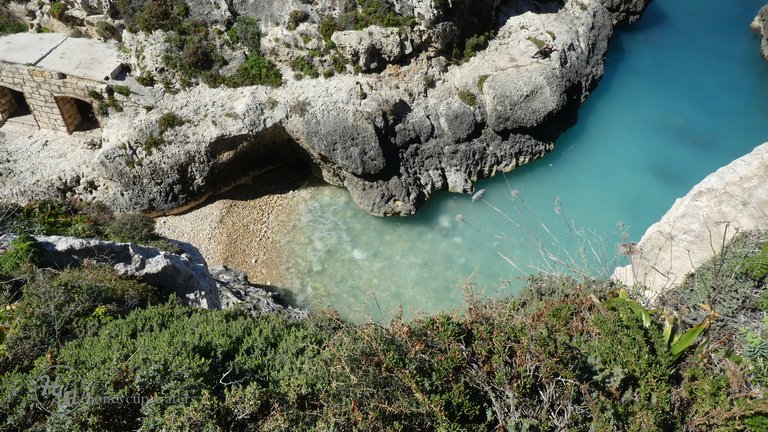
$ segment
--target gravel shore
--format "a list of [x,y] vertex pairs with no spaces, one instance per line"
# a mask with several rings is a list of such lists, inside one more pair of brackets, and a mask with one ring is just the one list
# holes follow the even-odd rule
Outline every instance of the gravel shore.
[[203,205],[182,214],[156,218],[156,229],[159,235],[189,243],[198,248],[210,267],[224,266],[244,271],[252,284],[278,285],[282,278],[284,248],[281,241],[283,231],[289,229],[296,217],[298,194],[294,193],[312,178],[302,165],[285,165],[271,170],[253,179],[248,183],[239,185],[224,193],[214,197]]

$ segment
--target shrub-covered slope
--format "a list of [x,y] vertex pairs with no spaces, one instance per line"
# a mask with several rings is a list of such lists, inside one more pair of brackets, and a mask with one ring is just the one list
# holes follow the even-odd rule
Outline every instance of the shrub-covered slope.
[[[5,282],[3,290],[17,294],[2,314],[5,336],[0,391],[2,430],[357,430],[553,430],[722,430],[765,430],[768,420],[765,393],[768,327],[765,323],[765,233],[736,239],[752,246],[735,245],[691,276],[692,285],[683,286],[662,310],[650,311],[604,282],[534,276],[520,297],[496,301],[470,300],[466,315],[439,314],[404,323],[353,325],[322,313],[303,320],[290,320],[281,315],[264,314],[255,317],[241,310],[215,311],[186,308],[174,301],[158,303],[155,296],[127,294],[147,291],[128,281],[103,285],[106,276],[94,277],[96,269],[69,270],[54,277],[52,287],[62,287],[78,271],[81,288],[53,291],[68,297],[49,306],[41,299],[38,279]],[[67,405],[53,394],[42,394],[37,377],[58,378],[62,386],[87,396]],[[21,358],[17,353],[32,341],[36,346]],[[74,313],[57,314],[62,304]],[[713,280],[712,265],[722,270]],[[743,299],[734,308],[732,297]],[[110,295],[82,294],[105,291]]]

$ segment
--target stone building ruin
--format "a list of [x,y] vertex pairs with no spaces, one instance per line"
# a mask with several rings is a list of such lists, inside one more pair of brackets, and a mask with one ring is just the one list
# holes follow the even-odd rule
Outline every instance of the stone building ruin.
[[88,39],[72,38],[66,35],[53,33],[22,33],[0,37],[0,127],[10,120],[44,129],[55,130],[68,133],[81,130],[99,129],[102,120],[99,107],[106,100],[113,81],[121,72],[122,67],[117,55],[116,45]]

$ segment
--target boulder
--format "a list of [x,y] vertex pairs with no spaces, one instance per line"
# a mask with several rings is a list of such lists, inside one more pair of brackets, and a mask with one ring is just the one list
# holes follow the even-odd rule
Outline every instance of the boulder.
[[404,56],[413,53],[413,46],[411,42],[409,30],[391,27],[385,28],[377,26],[371,26],[361,30],[338,31],[333,34],[331,39],[343,55],[359,65],[363,71],[381,70],[388,64],[397,62]]
[[[186,305],[210,309],[220,309],[242,305],[255,316],[261,313],[287,313],[290,317],[298,319],[305,318],[309,312],[283,305],[277,294],[262,287],[249,284],[243,272],[224,268],[209,269],[202,255],[190,244],[178,243],[185,253],[176,254],[137,244],[59,236],[35,236],[42,248],[44,264],[55,269],[81,265],[85,260],[111,265],[117,273],[176,294]],[[16,235],[7,234],[0,236],[0,253],[6,250]]]
[[752,29],[757,31],[761,36],[761,53],[766,60],[768,60],[768,5],[762,7],[753,21],[751,25]]

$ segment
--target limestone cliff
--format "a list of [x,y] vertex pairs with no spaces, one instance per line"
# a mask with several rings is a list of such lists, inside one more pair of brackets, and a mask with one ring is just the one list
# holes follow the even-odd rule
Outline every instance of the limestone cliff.
[[763,56],[768,60],[768,5],[765,5],[759,12],[755,18],[751,25],[752,29],[753,29],[759,32],[762,38],[761,43],[761,52]]
[[[604,57],[615,25],[635,21],[646,5],[646,0],[491,1],[477,2],[455,0],[447,3],[456,10],[440,11],[433,0],[397,0],[394,6],[416,17],[417,24],[404,32],[372,26],[359,31],[334,33],[333,44],[353,60],[348,73],[325,78],[297,79],[279,62],[286,78],[281,87],[210,88],[204,84],[176,93],[157,85],[147,90],[151,102],[145,109],[137,108],[110,115],[103,125],[103,136],[99,143],[5,127],[0,133],[6,157],[0,158],[0,175],[5,186],[0,189],[0,199],[77,198],[102,200],[119,210],[169,212],[195,202],[269,166],[293,158],[305,158],[326,181],[349,189],[357,205],[374,215],[411,215],[434,192],[441,189],[469,193],[477,179],[513,169],[551,151],[557,136],[576,121],[577,109],[603,75]],[[343,12],[342,2],[322,0],[310,6],[301,1],[222,2],[215,15],[205,13],[212,6],[189,2],[191,14],[215,23],[243,13],[262,19],[262,49],[279,59],[301,42],[284,27],[291,10],[309,11],[298,29],[314,35],[320,16]],[[495,34],[483,51],[459,64],[451,64],[439,53],[464,27],[473,28],[471,7],[491,7]],[[163,34],[133,36],[122,32],[133,63],[140,68],[159,59]],[[170,112],[184,121],[165,133],[159,130],[158,119]],[[547,43],[555,50],[548,55],[533,57]],[[447,25],[439,15],[452,12],[455,16]]]
[[679,284],[687,274],[717,253],[738,231],[768,228],[768,142],[756,148],[750,153],[721,168],[697,184],[685,197],[678,199],[661,220],[649,228],[638,243],[630,248],[632,264],[615,270],[613,277],[629,286],[639,283],[647,288],[646,297],[652,301],[662,292]]

